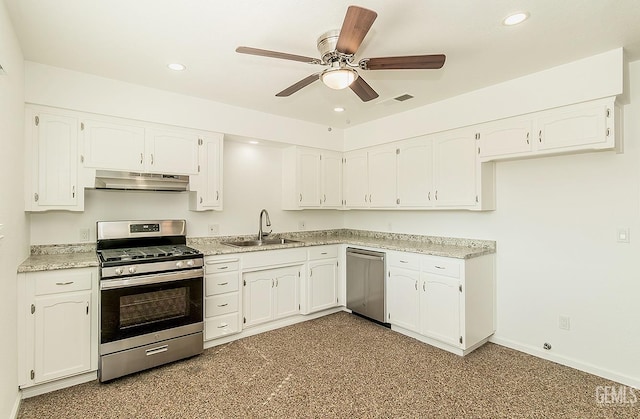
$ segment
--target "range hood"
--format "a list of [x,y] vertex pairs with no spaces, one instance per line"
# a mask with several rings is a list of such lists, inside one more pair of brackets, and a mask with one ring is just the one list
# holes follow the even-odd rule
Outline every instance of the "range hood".
[[181,175],[150,174],[144,173],[124,172],[114,171],[96,170],[95,189],[133,190],[164,191],[175,191],[177,192],[188,191],[189,181],[189,177]]

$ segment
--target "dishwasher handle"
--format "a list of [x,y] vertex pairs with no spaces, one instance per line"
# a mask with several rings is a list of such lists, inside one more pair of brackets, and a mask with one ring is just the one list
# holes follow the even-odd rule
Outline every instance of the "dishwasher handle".
[[385,253],[374,252],[370,252],[358,249],[354,249],[348,248],[347,251],[347,257],[351,256],[364,259],[373,260],[384,260],[385,256]]

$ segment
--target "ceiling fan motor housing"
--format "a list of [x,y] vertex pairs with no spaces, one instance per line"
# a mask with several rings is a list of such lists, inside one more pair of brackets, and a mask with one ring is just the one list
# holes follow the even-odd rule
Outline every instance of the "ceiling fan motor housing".
[[324,33],[318,38],[317,43],[317,48],[320,54],[321,58],[324,63],[330,63],[337,60],[339,54],[336,50],[336,47],[340,32],[337,28]]

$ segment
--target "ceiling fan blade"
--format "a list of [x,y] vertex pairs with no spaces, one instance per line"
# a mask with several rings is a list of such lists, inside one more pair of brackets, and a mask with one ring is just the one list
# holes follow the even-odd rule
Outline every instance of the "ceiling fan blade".
[[359,62],[360,69],[368,70],[380,70],[403,69],[439,69],[444,65],[446,58],[444,54],[435,54],[431,55],[419,55],[413,56],[387,57],[364,59]]
[[379,96],[363,78],[359,76],[353,83],[349,86],[351,90],[359,96],[362,101],[367,102],[376,98]]
[[308,63],[313,64],[319,64],[321,60],[314,58],[308,57],[274,51],[248,47],[241,46],[236,48],[236,52],[246,54],[268,57],[282,59],[290,60]]
[[374,11],[356,6],[349,6],[347,10],[336,46],[336,50],[345,54],[355,54],[376,18],[378,14]]
[[288,87],[275,95],[278,97],[287,97],[319,79],[320,73],[316,73],[307,77]]

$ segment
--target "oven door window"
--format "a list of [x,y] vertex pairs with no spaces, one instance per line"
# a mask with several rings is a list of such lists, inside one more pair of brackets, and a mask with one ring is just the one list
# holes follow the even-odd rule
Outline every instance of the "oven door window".
[[122,288],[114,288],[101,291],[101,343],[106,343],[181,326],[197,323],[203,321],[203,278],[192,279]]

